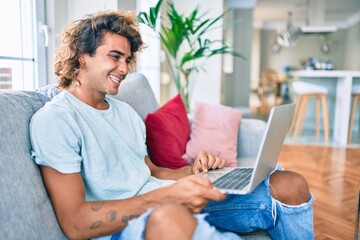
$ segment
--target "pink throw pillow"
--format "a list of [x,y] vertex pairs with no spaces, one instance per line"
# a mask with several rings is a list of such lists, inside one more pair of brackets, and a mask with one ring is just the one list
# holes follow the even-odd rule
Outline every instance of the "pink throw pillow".
[[196,157],[201,150],[207,151],[212,153],[216,156],[226,160],[226,167],[233,167],[237,166],[237,152],[238,132],[243,113],[242,112],[233,108],[221,105],[216,105],[204,103],[197,103],[195,107],[195,113],[191,128],[190,139],[187,144],[186,149],[186,153],[182,156],[188,163],[193,163]]
[[190,134],[190,125],[185,107],[179,94],[178,94],[156,111],[154,113],[148,114],[145,120],[146,130],[146,142],[150,157],[154,164],[160,167],[165,167],[175,169],[189,164],[182,159]]

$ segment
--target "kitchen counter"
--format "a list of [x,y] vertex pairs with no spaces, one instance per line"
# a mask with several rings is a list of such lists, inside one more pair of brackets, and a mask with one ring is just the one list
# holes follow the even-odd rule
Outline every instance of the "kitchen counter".
[[291,72],[293,76],[300,77],[349,77],[353,78],[353,77],[357,78],[359,77],[360,79],[360,71],[341,71],[335,70],[337,71],[332,71],[310,70],[299,70],[301,71],[297,71]]
[[333,137],[334,141],[341,146],[346,146],[348,133],[351,102],[351,91],[355,78],[360,78],[360,71],[316,71],[303,70],[299,71],[295,71],[290,73],[294,78],[294,80],[304,80],[310,82],[315,79],[319,81],[320,80],[322,81],[331,78],[336,79],[335,98],[335,108],[333,130]]

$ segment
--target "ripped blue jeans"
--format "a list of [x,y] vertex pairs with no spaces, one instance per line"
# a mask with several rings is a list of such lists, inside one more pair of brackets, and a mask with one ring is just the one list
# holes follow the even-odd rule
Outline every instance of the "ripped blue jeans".
[[[309,240],[314,239],[312,203],[314,199],[312,195],[309,201],[300,205],[294,206],[286,205],[274,199],[270,194],[269,176],[250,194],[246,195],[229,195],[224,201],[218,202],[210,202],[203,210],[201,214],[194,215],[198,220],[198,225],[193,236],[193,240],[202,239],[228,239],[235,240],[242,239],[236,233],[243,233],[250,232],[257,229],[266,229],[272,239],[280,240],[283,239],[290,240],[305,239]],[[123,239],[140,240],[144,239],[144,233],[147,220],[152,210],[149,210],[138,218],[130,221],[128,226],[121,232],[113,235],[112,239]]]
[[206,221],[218,228],[227,231],[244,233],[259,229],[266,229],[272,239],[314,239],[313,222],[313,212],[312,203],[314,199],[312,194],[309,201],[300,205],[292,206],[284,204],[273,198],[270,194],[270,189],[269,181],[270,177],[267,177],[250,195],[229,195],[223,202],[211,202],[203,209],[202,213],[207,213]]

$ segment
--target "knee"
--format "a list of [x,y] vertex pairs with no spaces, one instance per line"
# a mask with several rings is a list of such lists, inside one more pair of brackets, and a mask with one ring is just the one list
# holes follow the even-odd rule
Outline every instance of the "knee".
[[282,203],[290,205],[298,205],[309,201],[310,197],[310,193],[307,181],[303,176],[297,173],[289,171],[277,171],[271,175],[270,180],[271,187],[270,190],[271,195]]
[[160,207],[154,210],[148,218],[146,227],[145,232],[145,239],[149,240],[154,239],[192,239],[192,236],[195,231],[197,224],[197,220],[191,213],[188,209],[183,206],[179,205],[172,204],[168,204]]

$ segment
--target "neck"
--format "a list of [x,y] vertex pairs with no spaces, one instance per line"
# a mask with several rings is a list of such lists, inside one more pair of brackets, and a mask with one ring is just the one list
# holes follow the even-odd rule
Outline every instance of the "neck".
[[67,88],[65,89],[72,94],[81,101],[91,106],[96,109],[101,110],[105,110],[109,108],[109,104],[108,103],[105,99],[106,94],[101,93],[94,91],[92,91],[81,85],[75,84],[73,84]]

